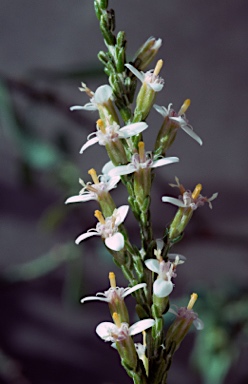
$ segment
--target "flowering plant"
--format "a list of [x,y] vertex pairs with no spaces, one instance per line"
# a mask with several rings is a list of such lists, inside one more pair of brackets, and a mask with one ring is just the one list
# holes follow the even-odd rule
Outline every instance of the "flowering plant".
[[[129,288],[117,287],[114,272],[109,273],[110,288],[103,293],[83,298],[82,303],[92,300],[97,300],[107,302],[113,322],[105,321],[97,326],[96,334],[105,341],[110,341],[120,356],[123,366],[135,384],[165,384],[173,356],[192,325],[199,329],[203,329],[203,323],[192,309],[197,299],[197,294],[193,293],[187,306],[174,310],[170,304],[170,295],[174,288],[177,267],[185,262],[185,256],[170,253],[173,246],[179,241],[195,210],[206,202],[212,207],[211,202],[217,197],[217,193],[208,198],[201,195],[202,185],[198,184],[192,192],[184,188],[177,178],[175,186],[180,190],[180,197],[162,197],[162,201],[176,205],[177,211],[171,223],[164,229],[160,239],[154,239],[150,210],[151,198],[151,189],[155,168],[179,162],[179,158],[174,156],[167,157],[166,152],[175,141],[179,127],[202,146],[202,141],[189,124],[185,114],[190,104],[190,100],[186,99],[179,111],[175,112],[170,103],[167,109],[155,104],[156,94],[164,88],[164,81],[160,75],[163,63],[160,59],[154,68],[144,72],[156,55],[161,45],[161,39],[150,38],[140,47],[131,63],[126,62],[126,41],[124,31],[114,35],[115,23],[114,11],[108,9],[108,0],[94,0],[94,6],[101,30],[108,52],[99,52],[98,56],[108,77],[109,85],[101,85],[94,93],[83,83],[80,89],[89,96],[90,102],[82,106],[71,107],[71,111],[80,110],[97,111],[99,115],[96,124],[96,131],[89,135],[87,140],[81,149],[81,153],[94,144],[105,146],[110,162],[103,167],[102,175],[98,176],[93,167],[89,170],[93,183],[80,181],[83,187],[79,194],[68,198],[65,203],[84,202],[95,200],[99,205],[101,210],[95,210],[95,216],[98,220],[96,227],[76,237],[76,243],[93,236],[100,236],[115,262],[129,282]],[[153,107],[161,114],[164,119],[156,137],[154,149],[146,152],[143,137],[144,130],[149,129],[146,119]],[[131,242],[124,221],[131,210],[140,229],[140,244],[137,246]],[[110,192],[121,181],[128,191],[128,205],[123,205],[117,208]],[[135,298],[138,321],[130,326],[129,314],[124,299],[130,293]],[[164,316],[171,311],[176,317],[166,332],[164,325]],[[143,343],[135,343],[133,336],[143,332]],[[136,98],[137,78],[141,83]]]

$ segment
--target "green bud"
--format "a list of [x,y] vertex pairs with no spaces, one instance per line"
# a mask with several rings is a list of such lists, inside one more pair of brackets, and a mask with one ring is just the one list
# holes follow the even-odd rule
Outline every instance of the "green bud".
[[134,66],[140,70],[143,70],[149,65],[156,55],[162,43],[161,39],[156,40],[154,37],[150,37],[140,48],[135,55],[134,60]]

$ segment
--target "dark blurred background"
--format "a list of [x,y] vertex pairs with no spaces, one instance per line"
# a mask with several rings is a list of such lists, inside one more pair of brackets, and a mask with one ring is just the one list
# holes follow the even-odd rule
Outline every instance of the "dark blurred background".
[[[88,103],[87,97],[77,90],[83,80],[92,89],[107,82],[96,56],[100,49],[105,49],[93,8],[93,1],[65,0],[42,1],[14,0],[0,0],[0,27],[0,121],[1,125],[0,200],[1,271],[0,276],[0,383],[16,384],[109,384],[130,382],[121,367],[116,352],[96,336],[95,327],[99,322],[110,320],[107,306],[102,303],[79,304],[80,297],[108,289],[108,271],[115,270],[120,286],[126,284],[102,245],[100,239],[90,239],[77,246],[73,244],[76,236],[96,224],[92,213],[97,207],[95,202],[65,206],[64,200],[79,191],[78,177],[88,181],[87,170],[94,166],[99,174],[107,158],[102,147],[89,148],[83,155],[79,155],[79,149],[86,140],[87,135],[95,130],[96,113],[69,110],[70,105]],[[126,30],[130,60],[140,45],[150,36],[161,37],[164,41],[159,55],[164,61],[162,74],[166,82],[165,90],[158,95],[157,103],[166,106],[171,102],[177,111],[185,99],[190,98],[192,103],[187,115],[197,134],[204,140],[201,147],[181,131],[169,154],[179,156],[181,163],[158,170],[153,189],[152,215],[155,235],[160,237],[164,227],[173,216],[176,209],[161,203],[161,196],[175,193],[168,185],[177,175],[186,188],[192,189],[199,181],[204,185],[203,194],[209,196],[218,191],[220,196],[213,203],[213,211],[206,206],[196,211],[183,239],[174,250],[185,255],[188,261],[180,268],[171,300],[186,305],[192,290],[200,294],[195,308],[206,325],[201,333],[191,332],[175,356],[169,379],[170,384],[186,383],[207,384],[243,384],[248,382],[247,357],[248,292],[247,235],[247,138],[247,26],[248,6],[246,0],[192,1],[125,0],[108,2],[116,11],[117,31]],[[161,118],[153,110],[148,121],[150,128],[144,138],[151,143],[161,123]],[[113,194],[118,205],[126,203],[125,193],[120,186]],[[126,224],[131,232],[137,231],[136,223],[130,214]],[[132,311],[134,302],[129,297],[128,302]]]

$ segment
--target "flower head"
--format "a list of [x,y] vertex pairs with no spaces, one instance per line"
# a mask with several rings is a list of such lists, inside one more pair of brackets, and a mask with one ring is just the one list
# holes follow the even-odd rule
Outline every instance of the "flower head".
[[210,208],[212,209],[212,205],[211,202],[218,197],[218,193],[214,193],[210,198],[205,197],[201,195],[202,186],[201,184],[197,184],[193,192],[189,190],[185,190],[185,189],[181,183],[180,185],[178,178],[176,178],[177,185],[172,184],[171,186],[175,186],[179,188],[180,192],[182,193],[179,197],[178,199],[165,196],[162,197],[162,201],[170,203],[179,207],[186,208],[191,208],[191,210],[195,210],[199,207],[205,205],[203,204],[208,203]]
[[118,182],[120,181],[120,177],[118,176],[111,177],[105,173],[101,175],[97,176],[96,171],[92,168],[87,172],[91,175],[93,183],[92,182],[88,182],[85,184],[83,180],[79,179],[79,183],[83,186],[78,195],[70,197],[65,201],[65,204],[77,202],[84,202],[92,200],[98,200],[100,197],[116,187]]
[[[176,269],[177,265],[181,264],[185,260],[180,259],[179,255],[175,255],[175,259],[173,262],[169,261],[165,262],[159,254],[159,259],[149,259],[145,260],[145,264],[148,269],[158,274],[157,278],[153,285],[153,292],[156,296],[161,298],[166,297],[172,292],[174,285],[171,280],[171,279],[176,277]],[[158,258],[158,253],[156,252],[155,254]]]
[[170,312],[175,315],[178,319],[185,319],[186,322],[193,322],[193,324],[197,330],[202,330],[204,327],[203,321],[199,319],[197,313],[195,313],[192,309],[198,297],[197,293],[193,293],[187,306],[188,307],[182,307],[178,308],[176,305],[176,311],[170,307],[169,312]]
[[83,240],[89,237],[94,236],[101,236],[104,240],[107,247],[115,251],[119,251],[124,248],[124,236],[118,231],[118,227],[125,219],[129,209],[129,205],[124,205],[115,210],[111,216],[104,219],[101,212],[97,210],[95,211],[95,215],[99,221],[95,228],[89,230],[85,233],[80,235],[76,240],[76,244],[78,244]]
[[143,142],[139,142],[139,152],[134,154],[130,163],[126,165],[125,165],[118,166],[110,170],[109,174],[110,176],[125,175],[137,172],[141,169],[157,168],[158,167],[169,164],[174,163],[179,161],[180,160],[176,157],[168,157],[164,158],[154,161],[151,152],[145,152],[144,149],[144,144]]
[[201,145],[202,145],[202,141],[200,137],[194,132],[192,127],[189,123],[186,117],[185,113],[188,108],[190,105],[190,99],[186,99],[180,109],[179,112],[175,112],[175,111],[172,107],[172,106],[171,102],[168,106],[168,108],[154,104],[154,108],[165,118],[166,118],[172,123],[173,123],[176,128],[180,128],[184,131],[196,141]]
[[139,289],[146,287],[147,283],[141,283],[134,286],[130,288],[131,287],[124,288],[116,286],[116,282],[114,273],[110,271],[109,276],[110,284],[110,288],[106,291],[97,293],[96,296],[92,296],[86,297],[81,300],[81,303],[84,303],[86,301],[96,300],[105,302],[110,303],[112,303],[117,300],[119,301],[123,301],[125,297],[129,295]]
[[97,89],[94,94],[90,89],[85,85],[87,84],[82,83],[82,87],[78,89],[83,92],[86,92],[87,94],[90,98],[90,102],[82,106],[77,105],[70,108],[71,111],[76,110],[88,110],[92,111],[97,110],[99,109],[99,105],[103,105],[107,103],[108,103],[108,101],[112,99],[113,92],[111,87],[108,85],[103,85],[97,88]]
[[94,144],[97,143],[100,145],[105,145],[112,142],[115,142],[120,139],[125,139],[136,135],[144,131],[148,126],[147,124],[143,122],[130,124],[125,126],[121,128],[115,121],[111,123],[105,124],[103,122],[100,118],[96,125],[97,131],[90,134],[87,138],[87,142],[83,146],[80,151],[80,153],[84,153],[85,149]]
[[96,329],[96,333],[105,341],[120,342],[125,340],[131,336],[135,335],[153,326],[156,320],[152,319],[145,319],[137,322],[130,326],[126,323],[121,323],[118,314],[114,312],[113,317],[115,323],[108,322],[104,322],[99,324]]
[[163,60],[159,60],[154,70],[150,70],[145,73],[141,71],[139,71],[134,67],[130,64],[125,64],[128,69],[144,84],[144,83],[150,87],[154,92],[158,92],[161,91],[164,85],[164,80],[160,77],[158,76],[163,64]]

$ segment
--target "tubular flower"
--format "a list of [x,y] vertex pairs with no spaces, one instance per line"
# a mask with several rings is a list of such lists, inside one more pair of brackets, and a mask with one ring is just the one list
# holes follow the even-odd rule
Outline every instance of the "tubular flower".
[[113,317],[115,321],[115,324],[111,322],[103,322],[98,325],[96,329],[96,332],[104,341],[119,342],[123,341],[153,326],[156,321],[153,319],[145,319],[137,322],[130,326],[126,323],[122,323],[118,322],[117,318],[114,313]]
[[87,138],[87,142],[83,146],[80,151],[80,154],[84,152],[86,148],[95,144],[95,143],[99,143],[99,145],[104,145],[109,144],[112,142],[116,142],[120,139],[126,139],[131,137],[137,135],[147,129],[148,125],[143,122],[130,124],[120,128],[120,126],[115,122],[104,125],[101,120],[98,120],[96,125],[97,131],[90,134]]
[[111,177],[106,174],[101,175],[97,176],[96,171],[92,168],[87,172],[91,175],[93,183],[92,182],[88,182],[85,184],[83,180],[79,179],[79,183],[83,186],[78,195],[70,197],[65,201],[65,204],[77,202],[86,202],[92,200],[97,200],[103,195],[104,195],[112,189],[116,188],[117,184],[120,180],[120,176]]
[[173,133],[172,132],[168,132],[169,130],[174,128],[176,129],[180,128],[201,145],[202,145],[202,141],[200,137],[194,132],[192,127],[189,123],[186,117],[185,113],[188,108],[190,105],[190,100],[186,99],[180,109],[179,112],[175,112],[175,111],[172,107],[172,103],[168,104],[168,108],[154,104],[154,107],[158,113],[159,112],[166,120],[166,125],[163,129],[163,134],[164,136],[167,132],[171,135],[173,135]]
[[193,324],[197,330],[202,330],[204,327],[204,323],[198,317],[197,313],[194,312],[192,308],[198,296],[197,294],[193,293],[187,307],[182,307],[178,308],[176,305],[176,311],[170,307],[169,312],[170,312],[175,315],[178,319],[183,319],[187,322],[189,323],[193,323]]
[[172,292],[174,285],[171,281],[171,279],[177,276],[175,272],[177,265],[178,265],[185,261],[179,259],[181,258],[177,255],[174,262],[169,261],[165,262],[160,256],[160,259],[149,259],[145,260],[145,264],[148,269],[158,274],[158,276],[153,285],[153,292],[156,296],[161,298],[166,297]]
[[200,193],[202,189],[202,185],[198,183],[193,192],[189,190],[185,190],[185,189],[179,182],[178,178],[176,178],[177,185],[170,185],[174,187],[174,186],[178,187],[182,195],[180,195],[178,199],[170,197],[163,196],[161,201],[165,202],[170,203],[177,206],[181,208],[185,208],[185,209],[189,208],[194,211],[195,210],[199,207],[204,205],[207,202],[212,210],[212,206],[211,202],[218,197],[218,193],[215,193],[209,198],[202,196]]
[[147,283],[141,283],[134,286],[130,288],[130,287],[126,288],[118,287],[116,285],[115,276],[113,272],[110,272],[109,275],[110,283],[111,287],[106,291],[97,293],[96,296],[92,296],[86,297],[81,300],[81,303],[84,303],[86,301],[96,300],[105,302],[109,303],[113,303],[117,300],[119,301],[123,301],[125,297],[129,295],[139,289],[146,287]]
[[104,240],[107,247],[115,251],[119,251],[124,248],[124,236],[118,231],[118,227],[125,219],[129,209],[129,205],[124,205],[114,210],[113,215],[104,219],[101,212],[97,210],[95,211],[95,215],[99,221],[97,224],[95,230],[94,228],[89,230],[85,233],[80,235],[76,240],[76,244],[79,244],[83,240],[89,237],[94,236],[101,236]]
[[125,165],[118,166],[109,171],[109,175],[112,176],[118,176],[130,174],[138,171],[144,169],[156,168],[165,165],[174,163],[179,161],[179,158],[175,157],[168,157],[164,158],[154,161],[153,160],[151,152],[145,152],[144,149],[144,144],[143,142],[139,142],[139,153],[135,153],[132,157],[132,161],[129,164]]
[[161,38],[157,39],[157,41],[154,37],[150,37],[140,48],[136,54],[133,61],[137,63],[139,67],[140,71],[146,68],[154,58],[162,44],[162,42]]

